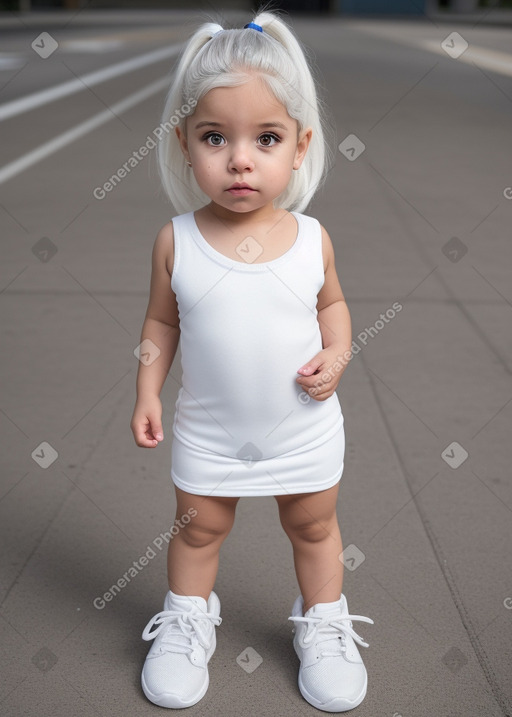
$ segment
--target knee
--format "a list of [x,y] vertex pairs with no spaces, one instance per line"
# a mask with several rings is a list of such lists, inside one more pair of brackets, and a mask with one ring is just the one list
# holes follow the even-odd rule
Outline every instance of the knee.
[[229,533],[234,523],[236,507],[239,499],[228,497],[208,497],[191,494],[176,488],[177,497],[176,516],[176,523],[179,517],[192,513],[193,517],[182,529],[179,534],[182,540],[191,547],[201,548],[221,543]]
[[333,531],[338,530],[337,520],[336,517],[328,522],[323,521],[309,520],[294,525],[290,525],[282,521],[283,529],[290,539],[292,543],[298,542],[305,543],[317,543],[333,536]]
[[222,543],[229,533],[233,524],[231,523],[221,525],[217,524],[210,524],[197,522],[193,519],[181,532],[182,539],[191,547],[198,548],[202,548]]

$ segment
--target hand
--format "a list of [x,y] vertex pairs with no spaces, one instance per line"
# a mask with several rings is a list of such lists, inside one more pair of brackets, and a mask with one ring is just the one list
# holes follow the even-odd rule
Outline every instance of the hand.
[[157,446],[164,438],[162,426],[162,405],[159,397],[154,397],[149,400],[141,401],[137,400],[133,415],[131,420],[130,427],[133,433],[136,444],[140,447],[152,448]]
[[298,369],[299,376],[296,380],[313,399],[320,401],[324,401],[334,393],[336,389],[344,369],[344,367],[339,360],[339,351],[327,348],[322,350],[312,358],[309,362]]

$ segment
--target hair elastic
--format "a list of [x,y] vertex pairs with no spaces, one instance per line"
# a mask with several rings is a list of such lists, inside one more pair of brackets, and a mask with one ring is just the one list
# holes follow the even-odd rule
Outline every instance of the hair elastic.
[[263,28],[260,26],[252,22],[250,22],[244,26],[244,29],[249,28],[255,29],[256,30],[260,32],[263,32]]

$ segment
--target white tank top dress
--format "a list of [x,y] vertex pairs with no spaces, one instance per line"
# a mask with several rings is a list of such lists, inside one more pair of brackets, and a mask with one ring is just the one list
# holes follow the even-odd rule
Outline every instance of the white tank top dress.
[[298,369],[323,348],[316,308],[317,296],[324,282],[321,227],[315,218],[292,211],[298,225],[297,237],[291,248],[278,258],[267,262],[244,260],[244,249],[251,260],[257,246],[253,238],[241,245],[240,261],[229,258],[212,247],[200,232],[193,211],[173,218],[174,238],[174,262],[171,285],[177,297],[181,334],[182,383],[176,403],[173,428],[171,477],[176,486],[189,493],[216,496],[259,496],[310,493],[330,488],[340,480],[343,470],[345,446],[344,419],[336,392],[325,401],[317,401],[307,395],[296,381]]

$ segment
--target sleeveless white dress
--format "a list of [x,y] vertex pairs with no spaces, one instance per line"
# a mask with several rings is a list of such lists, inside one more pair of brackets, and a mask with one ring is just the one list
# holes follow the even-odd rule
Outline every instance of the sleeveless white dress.
[[177,297],[181,333],[182,383],[176,403],[173,430],[171,477],[178,488],[193,494],[219,496],[258,496],[309,493],[330,488],[340,480],[343,471],[345,446],[344,419],[336,393],[324,401],[317,401],[307,395],[296,381],[298,369],[323,348],[316,308],[317,296],[324,282],[321,228],[316,218],[292,211],[298,225],[297,237],[291,248],[277,259],[260,263],[254,261],[259,245],[250,236],[241,244],[240,261],[229,258],[212,247],[199,231],[193,211],[173,218],[175,251],[171,285]]

